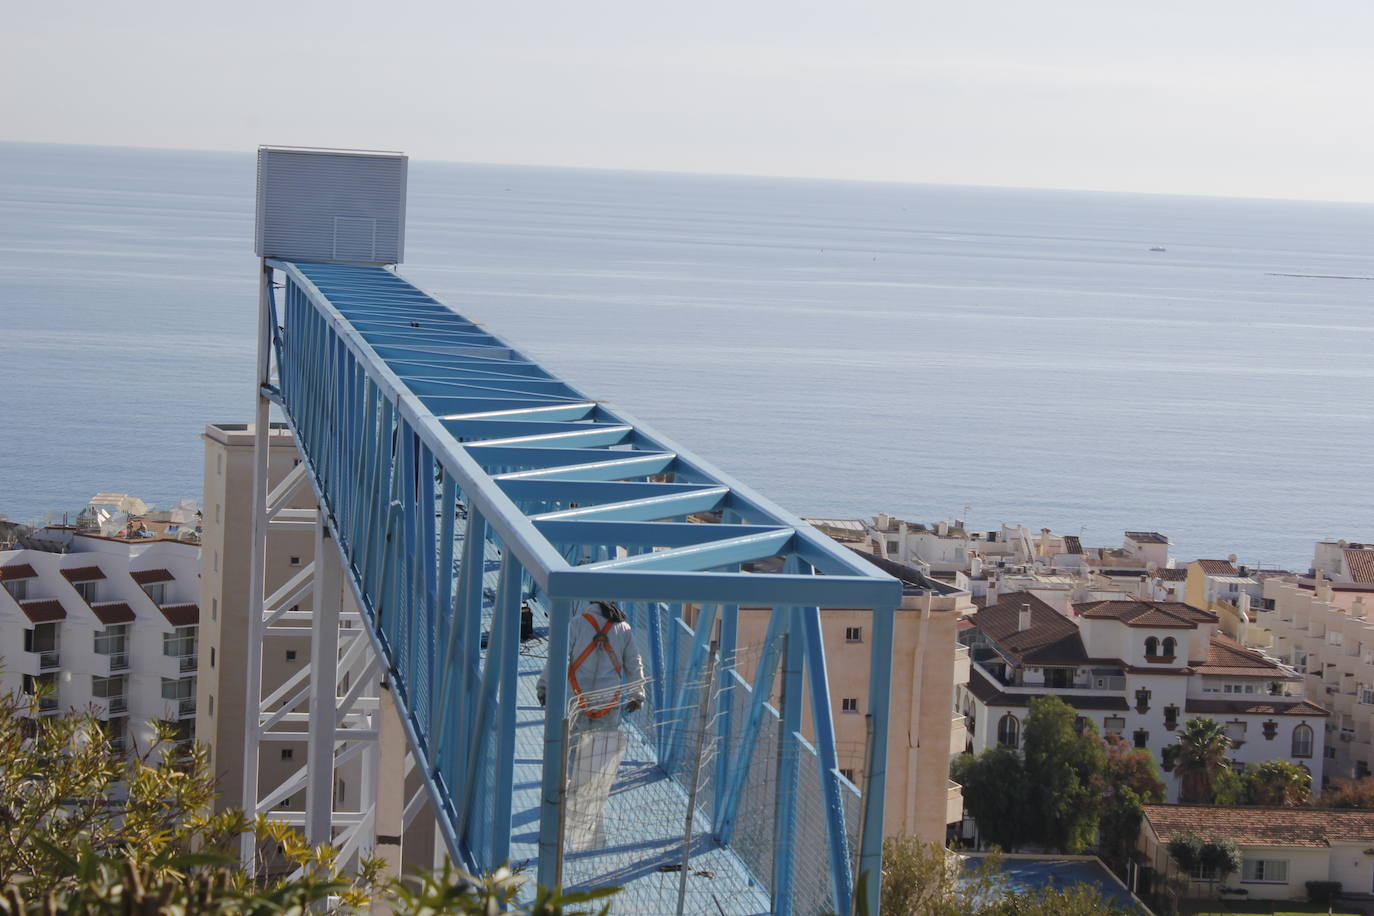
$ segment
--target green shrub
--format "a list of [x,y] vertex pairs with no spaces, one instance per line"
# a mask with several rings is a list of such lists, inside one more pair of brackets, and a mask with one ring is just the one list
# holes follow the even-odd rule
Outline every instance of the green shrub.
[[1321,905],[1330,905],[1340,896],[1343,886],[1341,881],[1306,881],[1306,887],[1309,902]]

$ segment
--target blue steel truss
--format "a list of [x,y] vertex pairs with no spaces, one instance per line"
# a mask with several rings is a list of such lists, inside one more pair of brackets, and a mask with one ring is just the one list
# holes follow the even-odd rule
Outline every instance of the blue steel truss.
[[[264,392],[282,407],[298,441],[398,704],[450,851],[471,869],[492,869],[512,857],[512,823],[537,820],[537,876],[546,887],[556,880],[569,622],[585,600],[613,599],[624,603],[648,633],[653,690],[684,695],[714,653],[719,684],[741,688],[742,706],[723,697],[717,726],[731,751],[716,761],[718,785],[708,811],[711,844],[728,852],[737,834],[741,800],[757,783],[750,764],[775,687],[790,697],[808,696],[814,715],[814,754],[802,738],[802,703],[784,703],[776,793],[771,875],[755,861],[752,869],[780,912],[790,912],[797,869],[799,765],[812,757],[823,808],[825,863],[805,861],[807,869],[828,869],[834,909],[848,914],[857,895],[876,913],[881,850],[893,615],[901,596],[899,583],[639,422],[579,392],[482,327],[450,310],[385,267],[266,260],[264,276],[284,281],[284,308],[268,302],[278,386]],[[855,796],[839,774],[821,634],[820,608],[872,609],[873,627],[869,704],[873,725],[858,861],[864,888],[856,888],[844,805]],[[520,703],[520,605],[532,599],[548,612],[550,673],[547,710]],[[733,670],[740,606],[773,608],[752,685]],[[542,755],[533,796],[515,785],[517,727],[542,724]],[[677,670],[662,645],[680,629],[686,670]],[[674,773],[671,741],[658,748],[665,772]],[[685,625],[684,607],[696,615],[696,631]]]

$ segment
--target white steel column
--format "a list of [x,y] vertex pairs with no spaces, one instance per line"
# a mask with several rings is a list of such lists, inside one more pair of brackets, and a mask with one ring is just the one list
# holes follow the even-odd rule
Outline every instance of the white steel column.
[[[268,516],[267,503],[268,463],[270,445],[270,402],[267,395],[271,381],[272,323],[271,294],[272,272],[264,260],[260,262],[258,348],[255,380],[256,387],[255,434],[251,501],[252,509],[251,557],[247,615],[248,629],[246,671],[245,731],[243,753],[243,810],[251,815],[257,808],[260,722],[256,711],[260,708],[261,688],[264,583]],[[250,832],[241,838],[241,856],[247,875],[254,876],[256,867],[256,841]]]
[[314,562],[315,576],[310,665],[309,736],[307,745],[306,838],[313,845],[333,843],[332,827],[334,810],[334,769],[338,670],[339,628],[342,591],[340,556],[329,534],[326,522],[321,517],[316,524]]

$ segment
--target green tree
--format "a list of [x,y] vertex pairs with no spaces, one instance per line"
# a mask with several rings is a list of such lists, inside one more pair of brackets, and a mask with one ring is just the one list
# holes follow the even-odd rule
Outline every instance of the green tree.
[[[295,828],[263,818],[251,820],[238,811],[208,814],[216,792],[203,747],[184,749],[164,736],[147,755],[127,758],[114,752],[100,722],[88,714],[39,715],[39,698],[0,694],[0,916],[51,916],[58,913],[111,916],[146,913],[210,916],[301,916],[307,912],[348,913],[368,911],[377,902],[395,911],[436,916],[505,912],[535,916],[571,916],[605,911],[584,908],[617,892],[615,887],[567,895],[540,890],[529,908],[510,907],[526,879],[503,869],[482,878],[448,868],[399,881],[380,881],[380,861],[364,859],[356,875],[343,875],[337,867],[335,849],[309,846]],[[297,877],[249,881],[238,863],[237,847],[244,832],[278,850]]]
[[1143,804],[1159,804],[1164,800],[1166,788],[1154,759],[1147,750],[1134,747],[1115,733],[1109,733],[1104,740],[1105,762],[1102,781],[1100,820],[1099,825],[1100,851],[1105,862],[1120,874],[1124,873],[1132,851],[1135,846],[1143,816]]
[[1238,847],[1233,839],[1226,837],[1212,837],[1202,845],[1199,855],[1200,864],[1205,872],[1217,876],[1217,889],[1224,884],[1227,877],[1241,868],[1241,855]]
[[1250,788],[1251,803],[1257,805],[1295,807],[1307,804],[1311,793],[1311,775],[1299,766],[1287,760],[1270,760],[1247,770],[1245,775]]
[[1374,810],[1374,777],[1364,777],[1357,780],[1338,779],[1333,781],[1332,786],[1326,789],[1314,803],[1316,807]]
[[1092,843],[1098,827],[1101,786],[1106,764],[1106,755],[1092,723],[1086,719],[1078,724],[1075,710],[1056,697],[1049,696],[1031,700],[1024,731],[1025,779],[1036,815],[1035,838],[1044,847],[1077,854]]
[[1229,754],[1233,746],[1220,724],[1207,716],[1186,721],[1179,735],[1175,771],[1175,776],[1180,782],[1180,801],[1187,803],[1210,803],[1214,797],[1214,789],[1219,773],[1230,769]]
[[1212,803],[1221,806],[1242,806],[1254,804],[1252,797],[1252,784],[1248,776],[1237,773],[1233,770],[1227,769],[1218,773],[1214,781]]
[[988,748],[979,755],[963,754],[956,758],[951,768],[951,778],[962,786],[965,806],[978,825],[981,836],[989,843],[1005,851],[1012,851],[1035,840],[1034,813],[1024,762],[1016,751],[1005,747]]

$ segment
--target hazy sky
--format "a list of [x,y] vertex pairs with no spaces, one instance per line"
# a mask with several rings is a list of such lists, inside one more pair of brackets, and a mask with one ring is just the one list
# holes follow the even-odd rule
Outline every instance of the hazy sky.
[[400,149],[423,159],[1159,192],[1374,201],[1374,3],[1369,0],[1197,0],[996,2],[700,0],[680,4],[645,0],[418,0],[414,2],[125,0],[41,0],[6,4],[0,56],[0,140],[247,150],[268,143]]

